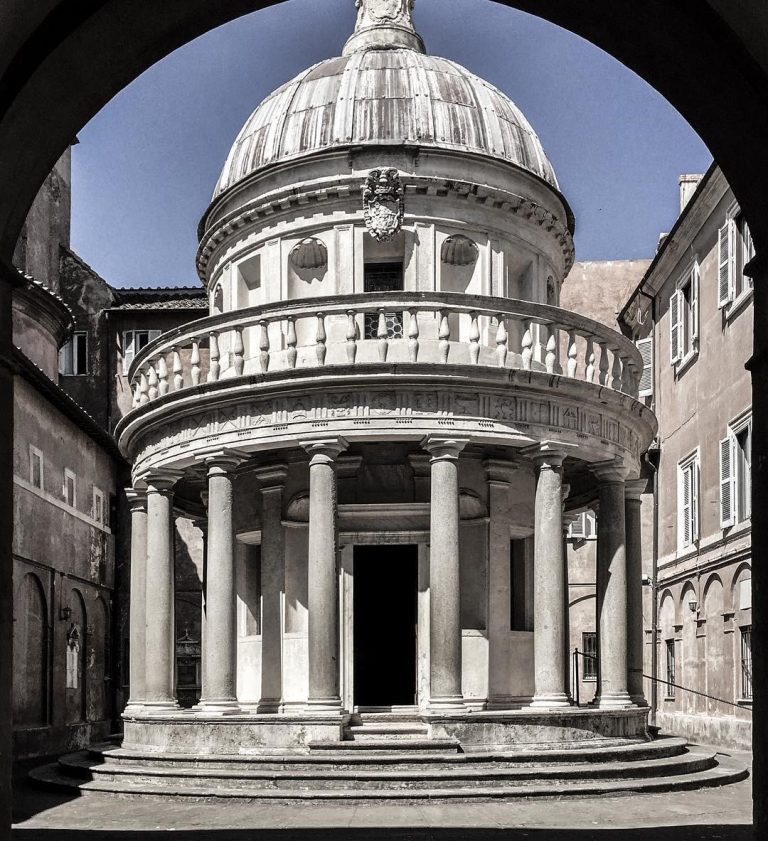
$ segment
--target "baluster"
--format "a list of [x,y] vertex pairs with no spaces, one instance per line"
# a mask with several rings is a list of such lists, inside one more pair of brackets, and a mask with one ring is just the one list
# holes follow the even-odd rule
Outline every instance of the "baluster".
[[159,391],[158,388],[158,375],[153,361],[150,361],[148,365],[148,395],[149,401],[155,400],[158,396]]
[[630,358],[626,356],[621,356],[622,375],[621,376],[621,391],[626,394],[630,394],[632,389],[633,374],[632,374]]
[[201,362],[200,355],[199,338],[195,337],[192,338],[191,365],[191,379],[193,387],[199,385],[201,374]]
[[499,367],[506,367],[506,363],[508,354],[508,336],[505,319],[502,314],[497,314],[498,325],[496,338],[498,363]]
[[140,374],[140,385],[139,389],[140,393],[140,404],[145,404],[149,402],[149,392],[147,375],[143,369]]
[[174,373],[173,387],[174,391],[180,391],[183,387],[183,369],[180,351],[178,347],[174,347],[172,350],[173,356],[173,375]]
[[418,314],[416,310],[410,310],[409,327],[408,333],[409,341],[409,361],[413,363],[417,362],[419,349],[419,335]]
[[568,336],[568,351],[567,374],[568,378],[575,378],[577,371],[577,350],[576,335],[574,330],[570,330]]
[[556,373],[557,354],[556,351],[557,346],[556,333],[555,329],[551,329],[546,348],[546,359],[545,361],[547,373],[552,374]]
[[608,356],[608,348],[606,343],[601,341],[600,346],[601,352],[600,352],[599,375],[599,384],[605,387],[608,383],[608,373],[609,369]]
[[348,322],[346,338],[347,342],[346,351],[349,364],[354,365],[356,360],[357,350],[357,324],[354,310],[347,310]]
[[318,366],[323,367],[325,363],[327,349],[326,345],[327,337],[325,326],[325,315],[318,312],[317,317],[316,353],[318,364]]
[[447,364],[450,351],[450,341],[451,333],[448,313],[445,311],[440,311],[439,346],[442,364]]
[[159,382],[159,395],[163,396],[167,394],[169,390],[168,372],[167,361],[164,354],[159,357],[157,366]]
[[211,332],[210,335],[209,365],[208,382],[218,382],[221,370],[220,361],[219,337],[217,332]]
[[477,365],[479,361],[480,345],[479,346],[480,333],[478,321],[478,316],[476,312],[470,313],[471,323],[469,335],[470,347],[469,346],[470,358],[470,363],[473,365]]
[[523,370],[530,371],[532,362],[533,350],[532,351],[533,341],[532,332],[530,323],[524,334],[522,342],[522,364]]
[[594,341],[592,336],[588,336],[586,345],[585,358],[586,365],[585,378],[587,382],[594,382],[595,368],[595,362],[596,360],[594,348]]
[[287,319],[288,324],[287,331],[287,355],[289,368],[292,369],[296,368],[297,358],[297,336],[294,316]]
[[377,333],[379,358],[380,362],[384,363],[387,359],[389,347],[388,328],[387,329],[386,315],[384,309],[380,309],[379,312]]
[[260,332],[260,340],[259,344],[260,350],[260,360],[261,372],[264,374],[268,372],[270,363],[270,340],[268,326],[268,322],[264,320],[259,322]]
[[622,373],[620,356],[617,350],[612,350],[612,372],[611,388],[615,391],[620,391],[622,386]]
[[234,333],[233,342],[233,351],[235,375],[238,377],[243,375],[244,369],[244,345],[242,329],[241,327],[236,327],[233,332]]
[[141,391],[140,380],[136,379],[134,383],[133,396],[133,408],[137,408],[141,403]]

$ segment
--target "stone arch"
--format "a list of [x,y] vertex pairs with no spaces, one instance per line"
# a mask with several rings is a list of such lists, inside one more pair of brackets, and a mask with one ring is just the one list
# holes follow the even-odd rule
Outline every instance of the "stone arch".
[[708,696],[705,700],[707,713],[711,715],[728,713],[728,706],[715,699],[728,699],[733,697],[732,652],[726,642],[723,616],[725,595],[721,576],[714,572],[707,579],[703,592],[702,615],[706,617],[706,636],[704,666],[706,673],[706,691]]
[[659,611],[659,624],[663,634],[672,633],[675,625],[678,624],[678,614],[676,602],[671,589],[667,589],[662,592],[659,602],[660,606]]
[[713,572],[707,579],[703,591],[703,596],[702,613],[708,620],[722,615],[724,608],[724,589],[722,580],[719,574]]
[[688,619],[696,615],[697,611],[690,609],[688,605],[693,602],[697,604],[700,610],[701,605],[699,599],[696,589],[691,581],[687,581],[682,588],[679,601],[679,620],[681,624],[685,624]]
[[16,590],[16,597],[13,648],[14,672],[13,719],[15,727],[43,725],[47,722],[49,674],[48,655],[48,610],[45,590],[41,581],[35,573],[28,572],[23,577]]
[[732,577],[728,593],[731,601],[727,608],[733,612],[737,612],[740,608],[740,582],[745,579],[751,579],[752,573],[751,563],[745,561],[738,565]]
[[93,603],[90,622],[91,631],[88,635],[86,652],[88,672],[87,712],[86,717],[88,721],[100,721],[109,718],[110,694],[110,670],[109,666],[111,641],[109,608],[102,596],[98,594]]
[[88,636],[87,615],[85,599],[78,588],[74,587],[69,590],[69,607],[70,613],[69,622],[63,643],[64,647],[65,693],[65,719],[68,724],[80,723],[86,719],[86,685]]

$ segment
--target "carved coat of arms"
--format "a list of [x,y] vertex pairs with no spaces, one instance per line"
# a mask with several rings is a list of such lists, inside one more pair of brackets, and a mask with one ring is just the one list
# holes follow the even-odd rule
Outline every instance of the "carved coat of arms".
[[378,242],[391,241],[401,229],[404,215],[404,193],[398,171],[394,168],[372,169],[365,181],[363,191],[364,214],[368,231]]
[[384,21],[391,22],[410,21],[410,15],[413,9],[415,0],[356,0],[356,5],[360,12],[361,19],[358,24],[369,25]]

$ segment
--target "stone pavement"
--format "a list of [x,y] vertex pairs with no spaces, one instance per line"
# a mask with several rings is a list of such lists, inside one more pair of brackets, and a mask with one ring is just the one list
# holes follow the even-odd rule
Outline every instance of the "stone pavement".
[[[32,788],[20,778],[17,788],[13,841],[152,841],[173,837],[195,841],[391,841],[589,841],[751,841],[751,781],[700,791],[564,800],[535,800],[469,804],[323,805],[279,806],[267,804],[220,804],[137,800],[93,796],[72,798]],[[726,751],[745,765],[751,765],[750,754]]]

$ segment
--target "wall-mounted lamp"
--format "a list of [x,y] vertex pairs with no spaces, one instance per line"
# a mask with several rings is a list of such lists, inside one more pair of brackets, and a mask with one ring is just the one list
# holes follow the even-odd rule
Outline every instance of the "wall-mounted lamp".
[[698,602],[694,600],[692,600],[688,602],[689,610],[692,612],[696,612],[698,608]]
[[70,606],[61,606],[60,609],[60,620],[64,621],[68,621],[71,617],[72,614],[72,610]]

